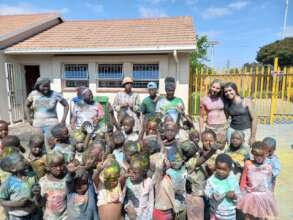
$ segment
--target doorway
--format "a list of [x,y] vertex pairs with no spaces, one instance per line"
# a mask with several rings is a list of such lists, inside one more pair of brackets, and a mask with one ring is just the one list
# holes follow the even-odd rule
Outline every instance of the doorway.
[[27,95],[34,89],[34,85],[38,77],[39,79],[40,75],[40,69],[38,65],[24,65],[25,78],[26,88],[26,95]]

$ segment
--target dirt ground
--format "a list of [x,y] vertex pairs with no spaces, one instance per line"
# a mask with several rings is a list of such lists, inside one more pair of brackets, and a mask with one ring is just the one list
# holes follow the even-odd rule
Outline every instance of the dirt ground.
[[[257,132],[257,140],[260,140],[267,136],[271,136],[276,138],[278,144],[276,153],[281,163],[281,175],[277,179],[277,183],[276,187],[275,192],[279,214],[278,220],[292,220],[293,218],[293,180],[293,176],[291,172],[293,169],[293,123],[289,124],[276,124],[271,127],[268,125],[259,125]],[[31,127],[27,124],[18,124],[20,125],[10,127],[10,133],[20,136],[21,140],[25,146],[32,132]]]

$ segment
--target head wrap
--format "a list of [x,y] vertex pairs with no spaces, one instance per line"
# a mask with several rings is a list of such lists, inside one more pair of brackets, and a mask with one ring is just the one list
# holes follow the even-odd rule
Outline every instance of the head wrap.
[[34,85],[34,89],[39,89],[39,86],[42,84],[51,83],[50,79],[49,78],[45,78],[39,77],[36,81]]

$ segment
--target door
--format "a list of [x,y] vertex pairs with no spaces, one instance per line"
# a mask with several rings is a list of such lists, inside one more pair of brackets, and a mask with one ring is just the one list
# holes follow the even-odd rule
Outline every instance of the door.
[[5,63],[6,85],[8,97],[8,107],[10,122],[12,124],[23,120],[24,118],[24,107],[25,93],[24,82],[24,78],[20,68],[20,65],[12,63]]
[[26,88],[26,95],[27,95],[35,88],[33,88],[36,81],[39,76],[40,78],[40,69],[38,65],[25,65],[24,68]]

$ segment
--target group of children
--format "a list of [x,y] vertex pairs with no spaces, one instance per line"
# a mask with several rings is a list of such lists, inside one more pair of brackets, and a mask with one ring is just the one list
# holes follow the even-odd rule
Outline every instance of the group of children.
[[225,134],[216,134],[211,130],[205,130],[201,135],[195,130],[191,120],[183,114],[181,120],[176,123],[169,117],[165,117],[161,120],[155,119],[150,119],[145,123],[141,133],[133,132],[134,120],[131,116],[125,115],[120,121],[122,129],[113,129],[113,125],[108,125],[105,133],[93,134],[86,126],[71,131],[63,124],[57,124],[51,130],[51,135],[45,148],[44,137],[40,134],[33,134],[30,138],[28,146],[29,152],[22,146],[18,137],[8,134],[8,124],[4,121],[0,121],[0,204],[4,209],[7,219],[12,220],[40,219],[51,220],[77,219],[92,220],[100,219],[105,220],[135,219],[140,220],[152,219],[157,220],[186,219],[195,220],[200,219],[223,220],[230,220],[243,218],[248,219],[258,218],[263,219],[275,217],[277,213],[274,197],[274,189],[277,177],[280,172],[280,166],[277,158],[274,153],[276,146],[276,141],[270,137],[252,144],[249,150],[244,144],[244,134],[236,130],[232,135],[229,146],[226,146]]

